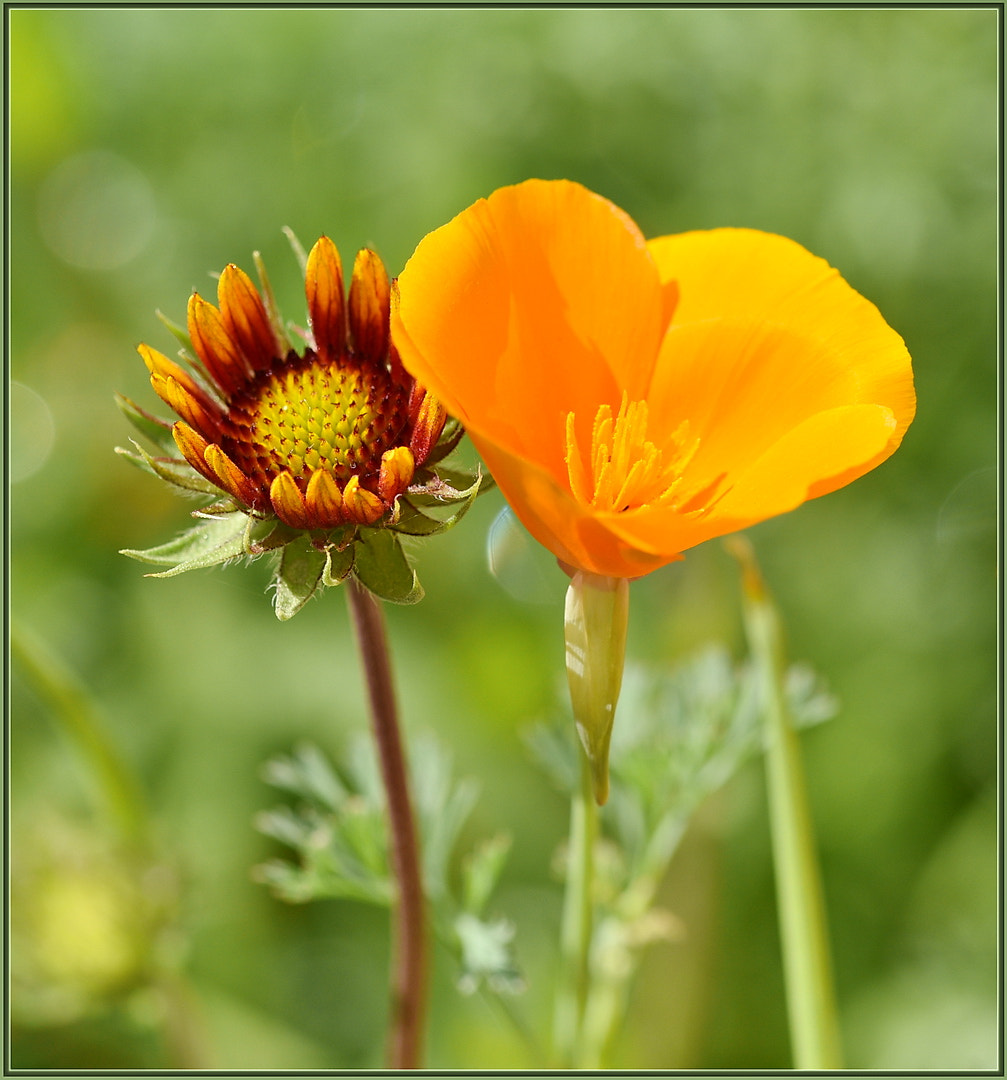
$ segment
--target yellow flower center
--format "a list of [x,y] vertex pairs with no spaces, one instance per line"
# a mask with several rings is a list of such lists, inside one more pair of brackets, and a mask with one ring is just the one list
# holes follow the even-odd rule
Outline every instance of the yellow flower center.
[[382,453],[396,445],[396,439],[406,423],[408,395],[384,370],[370,364],[358,364],[352,355],[339,363],[325,362],[310,349],[302,359],[291,355],[284,364],[258,374],[230,404],[222,448],[246,475],[267,485],[280,471],[289,471],[295,478],[325,467],[341,485],[355,474],[362,480],[379,472]]
[[567,414],[566,435],[566,459],[571,490],[578,501],[600,511],[623,512],[644,506],[678,504],[681,494],[682,474],[695,453],[699,439],[689,439],[689,421],[683,421],[660,448],[647,437],[648,407],[644,400],[630,402],[624,393],[618,414],[613,417],[611,406],[605,403],[598,408],[593,424],[590,453],[585,461],[576,437],[574,412]]

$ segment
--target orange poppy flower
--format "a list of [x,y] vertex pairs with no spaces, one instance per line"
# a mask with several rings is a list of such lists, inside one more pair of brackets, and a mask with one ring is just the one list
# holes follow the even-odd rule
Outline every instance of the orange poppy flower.
[[462,422],[515,512],[534,537],[570,568],[606,577],[635,578],[680,557],[683,551],[713,537],[737,531],[843,486],[878,465],[896,450],[916,410],[910,359],[901,337],[824,261],[785,237],[738,227],[645,239],[633,221],[612,203],[573,182],[532,180],[493,192],[423,239],[408,262],[393,291],[392,334],[406,368]]

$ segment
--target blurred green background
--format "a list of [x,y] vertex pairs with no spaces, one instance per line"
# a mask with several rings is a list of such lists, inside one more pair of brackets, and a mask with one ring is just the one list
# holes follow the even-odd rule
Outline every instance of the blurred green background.
[[[153,546],[183,529],[189,507],[111,452],[132,434],[111,400],[115,390],[155,408],[136,343],[173,347],[153,310],[181,320],[189,292],[230,260],[246,267],[261,249],[286,317],[303,321],[301,283],[281,226],[309,242],[326,231],[345,255],[372,244],[397,273],[421,236],[496,187],[532,176],[575,178],[624,207],[648,236],[732,224],[788,234],[837,266],[905,338],[915,361],[920,413],[897,456],[853,486],[750,531],[787,623],[792,657],[814,664],[843,703],[840,716],[803,737],[830,914],[848,1066],[863,1069],[991,1069],[997,1052],[996,320],[997,306],[997,13],[995,10],[13,10],[10,14],[11,575],[13,622],[77,675],[110,737],[140,778],[157,827],[162,866],[136,868],[116,842],[91,775],[40,691],[17,665],[11,691],[13,1065],[38,1068],[372,1068],[381,1066],[388,947],[386,913],[342,900],[288,907],[251,880],[251,867],[279,852],[252,824],[279,797],[261,781],[262,762],[308,737],[333,754],[367,723],[344,602],[331,590],[286,625],[272,617],[264,563],[150,581],[116,549]],[[515,922],[532,1014],[547,1007],[560,897],[549,864],[566,828],[567,807],[527,757],[520,730],[554,710],[560,678],[562,574],[550,572],[533,600],[520,593],[521,560],[490,574],[485,539],[502,503],[494,492],[457,528],[418,553],[426,601],[387,613],[408,729],[433,731],[483,787],[472,836],[508,829],[516,844],[493,907]],[[761,765],[755,761],[700,810],[660,898],[685,923],[686,938],[648,952],[611,1065],[627,1068],[788,1068],[789,1058]],[[736,567],[715,541],[633,586],[630,655],[664,664],[716,639],[743,655]],[[535,1068],[483,1001],[456,994],[450,962],[438,955],[428,1058],[431,1068]],[[183,972],[179,985],[154,987],[146,977],[152,950]]]

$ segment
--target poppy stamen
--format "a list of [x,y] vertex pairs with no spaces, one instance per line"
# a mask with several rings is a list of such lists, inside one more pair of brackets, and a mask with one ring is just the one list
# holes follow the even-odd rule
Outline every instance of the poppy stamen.
[[613,417],[611,406],[607,402],[598,407],[592,428],[590,461],[590,471],[586,468],[576,436],[574,412],[567,414],[566,459],[571,489],[577,499],[596,510],[611,512],[623,512],[649,506],[675,504],[680,491],[683,473],[695,454],[699,444],[698,438],[689,438],[689,421],[683,421],[660,448],[647,435],[649,415],[646,400],[630,401],[624,392],[618,413]]

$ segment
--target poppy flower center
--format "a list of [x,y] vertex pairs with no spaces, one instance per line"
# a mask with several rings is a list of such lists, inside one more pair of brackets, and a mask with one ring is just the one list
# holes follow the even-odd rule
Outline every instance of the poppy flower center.
[[571,489],[577,500],[600,511],[622,512],[650,505],[677,504],[681,492],[682,474],[698,447],[698,439],[688,439],[688,421],[683,421],[661,447],[647,438],[648,406],[645,400],[630,402],[625,392],[618,412],[614,417],[610,405],[606,403],[598,408],[593,424],[590,451],[585,460],[576,436],[574,412],[567,414],[566,438],[567,446],[566,459]]
[[407,422],[407,395],[385,370],[374,365],[357,363],[352,355],[338,362],[326,362],[309,349],[302,359],[292,355],[283,363],[257,375],[230,403],[221,446],[245,474],[267,485],[279,472],[288,471],[296,478],[324,467],[341,485],[356,474],[362,480],[378,473],[383,452],[395,446],[397,437]]

